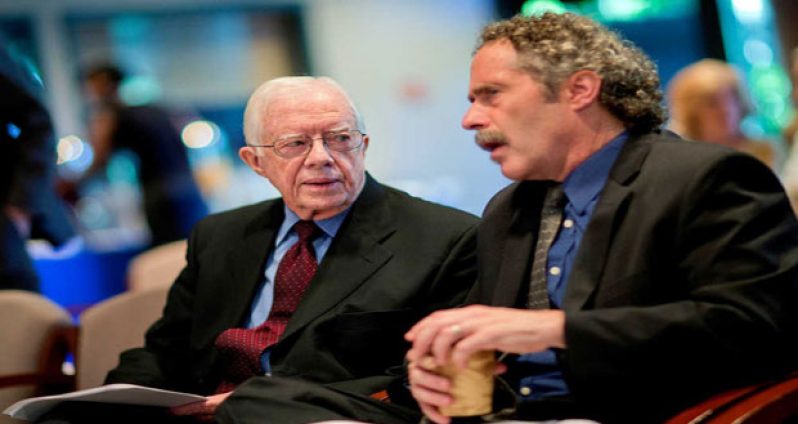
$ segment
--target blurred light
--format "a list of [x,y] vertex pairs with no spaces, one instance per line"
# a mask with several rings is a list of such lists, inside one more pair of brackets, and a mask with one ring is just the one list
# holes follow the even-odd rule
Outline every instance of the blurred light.
[[531,16],[540,15],[546,12],[563,13],[567,11],[566,6],[561,1],[555,0],[526,0],[521,7],[521,14],[525,16]]
[[732,9],[734,14],[738,21],[745,23],[758,23],[763,21],[764,17],[764,7],[763,0],[732,0]]
[[125,149],[117,152],[112,156],[108,163],[106,171],[108,179],[111,185],[118,184],[136,185],[138,181],[138,156],[130,150]]
[[743,48],[743,52],[746,60],[753,65],[762,66],[767,66],[772,64],[774,54],[772,48],[759,39],[749,38],[744,43]]
[[751,86],[754,97],[760,98],[772,95],[786,96],[790,92],[791,86],[789,78],[781,67],[772,65],[768,66],[756,66],[751,68],[750,75]]
[[161,90],[157,81],[152,76],[133,76],[124,80],[119,89],[120,95],[124,102],[131,105],[142,105],[151,103],[159,98],[161,94]]
[[181,135],[183,142],[187,147],[196,149],[206,147],[219,140],[221,133],[220,128],[214,123],[209,121],[199,120],[187,124],[182,130]]
[[78,200],[75,207],[78,218],[87,229],[96,229],[109,227],[112,223],[112,218],[108,210],[100,199],[95,195],[87,195]]
[[652,5],[649,0],[598,0],[597,4],[599,12],[604,19],[611,20],[618,20],[622,21],[631,20],[635,20],[641,18]]
[[17,139],[21,133],[21,129],[13,123],[9,122],[6,126],[7,134],[13,139]]
[[57,164],[61,164],[75,160],[79,158],[84,153],[85,149],[84,142],[78,137],[74,135],[68,135],[58,140],[57,147]]

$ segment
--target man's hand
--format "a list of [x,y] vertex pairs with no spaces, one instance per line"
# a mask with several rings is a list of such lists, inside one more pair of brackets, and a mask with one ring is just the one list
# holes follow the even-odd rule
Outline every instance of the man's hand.
[[169,412],[174,415],[183,416],[190,415],[201,421],[209,422],[213,421],[215,412],[218,407],[232,392],[229,392],[221,394],[208,396],[205,400],[170,408]]
[[443,365],[451,359],[457,368],[464,368],[470,355],[476,351],[487,350],[521,354],[539,352],[551,348],[565,348],[564,332],[565,316],[561,310],[529,310],[474,305],[466,307],[436,312],[421,320],[406,333],[405,338],[413,344],[407,355],[409,362],[415,362],[426,356],[432,356],[437,365]]
[[440,407],[447,406],[454,400],[449,392],[451,389],[451,383],[449,379],[434,373],[431,369],[436,365],[434,359],[430,357],[425,357],[420,360],[410,362],[408,366],[408,375],[411,393],[416,400],[421,410],[428,419],[438,424],[449,424],[450,418],[441,414]]
[[[454,400],[450,394],[451,386],[451,380],[434,372],[437,365],[433,357],[427,356],[418,361],[410,362],[408,366],[408,375],[411,393],[416,400],[425,416],[432,421],[438,424],[448,424],[451,419],[440,412],[440,407],[447,406]],[[506,371],[507,367],[501,363],[496,364],[495,374],[500,374]]]

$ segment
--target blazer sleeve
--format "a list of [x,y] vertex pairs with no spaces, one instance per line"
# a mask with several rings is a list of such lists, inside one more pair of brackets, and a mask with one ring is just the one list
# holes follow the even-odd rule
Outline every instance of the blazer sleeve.
[[[759,378],[791,366],[795,352],[794,340],[798,292],[798,231],[795,219],[780,184],[768,169],[746,155],[728,154],[709,165],[687,185],[682,197],[678,216],[661,217],[657,225],[673,233],[673,247],[652,251],[652,260],[674,270],[675,279],[666,282],[656,275],[631,275],[623,284],[631,288],[659,284],[667,295],[658,302],[607,307],[596,305],[592,309],[567,312],[565,332],[567,347],[560,357],[568,381],[574,395],[595,402],[633,402],[640,397],[657,398],[657,393],[681,393],[711,391],[714,384],[722,387]],[[658,214],[651,207],[639,206],[635,213]]]
[[187,264],[171,287],[162,317],[151,326],[145,337],[145,346],[125,351],[121,354],[119,365],[106,376],[106,384],[117,383],[126,383],[191,392],[203,392],[189,365],[194,362],[190,359],[192,354],[190,346],[193,320],[193,308],[198,271],[197,254],[202,225],[198,225],[189,238],[186,256]]

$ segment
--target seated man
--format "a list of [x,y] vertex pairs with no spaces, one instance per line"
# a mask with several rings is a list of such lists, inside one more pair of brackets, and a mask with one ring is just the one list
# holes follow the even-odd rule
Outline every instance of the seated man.
[[434,313],[417,324],[406,336],[414,345],[408,353],[411,390],[426,415],[438,424],[451,421],[439,410],[452,402],[450,381],[433,371],[450,358],[461,367],[474,351],[494,350],[510,354],[499,368],[517,400],[514,416],[520,419],[594,418],[602,422],[656,423],[711,393],[795,368],[798,285],[798,226],[779,182],[767,167],[749,155],[715,145],[687,142],[657,129],[664,120],[658,77],[653,64],[642,53],[590,19],[570,14],[546,14],[536,17],[518,17],[487,26],[472,61],[469,97],[472,103],[463,120],[463,127],[476,131],[476,141],[500,165],[503,175],[517,181],[496,195],[487,206],[478,231],[478,284],[468,301],[483,304]]
[[[122,353],[119,366],[108,374],[107,383],[131,383],[208,395],[207,401],[173,409],[171,413],[229,422],[297,423],[342,418],[373,420],[383,423],[418,421],[418,412],[372,399],[368,395],[384,390],[395,377],[386,370],[402,364],[406,345],[402,335],[427,312],[459,304],[475,279],[475,216],[426,202],[378,183],[363,170],[368,140],[362,120],[346,93],[329,78],[289,77],[268,81],[255,91],[246,108],[244,122],[247,145],[239,151],[244,162],[278,189],[283,197],[212,216],[198,223],[188,243],[187,265],[171,289],[163,317],[149,329],[144,347]],[[79,415],[100,421],[98,410],[71,405],[49,415],[54,421]],[[217,406],[237,388],[235,405],[222,407],[214,417]],[[116,412],[114,421],[142,418]],[[167,419],[156,412],[156,421]]]

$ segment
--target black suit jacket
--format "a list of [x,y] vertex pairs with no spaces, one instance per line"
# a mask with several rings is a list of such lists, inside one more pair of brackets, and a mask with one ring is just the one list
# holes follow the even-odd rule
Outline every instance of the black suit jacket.
[[[798,226],[779,182],[765,166],[749,156],[707,144],[689,142],[661,134],[630,137],[616,162],[585,232],[570,275],[564,300],[566,348],[558,358],[575,401],[596,417],[610,421],[655,422],[707,393],[768,375],[793,366],[796,313],[798,309]],[[469,301],[504,306],[521,306],[520,299],[525,297],[544,188],[539,182],[514,183],[494,197],[485,210],[478,236],[479,282]]]
[[[334,383],[339,389],[367,395],[383,389],[392,378],[386,371],[390,367],[400,365],[407,348],[402,335],[414,323],[432,310],[460,304],[475,279],[476,218],[463,212],[426,202],[380,184],[368,177],[364,188],[338,232],[279,342],[273,348],[270,358],[273,375],[320,383]],[[241,325],[250,312],[251,303],[262,282],[264,266],[284,215],[283,201],[277,199],[212,216],[198,223],[189,241],[186,266],[172,287],[163,316],[147,333],[145,347],[123,353],[119,366],[110,372],[107,382],[127,382],[205,394],[212,392],[218,383],[220,364],[213,344],[217,336],[226,329]]]

